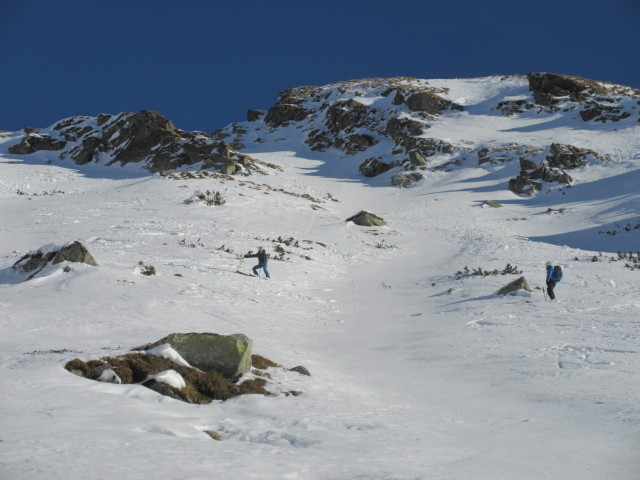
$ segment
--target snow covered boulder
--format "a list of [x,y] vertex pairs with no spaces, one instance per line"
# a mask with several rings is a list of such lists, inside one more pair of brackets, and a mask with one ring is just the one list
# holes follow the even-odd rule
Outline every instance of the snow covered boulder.
[[398,187],[403,188],[410,186],[419,181],[424,179],[424,175],[418,172],[399,172],[391,176],[391,185]]
[[27,275],[27,280],[32,279],[49,264],[58,264],[63,262],[84,263],[95,267],[97,263],[86,247],[77,241],[73,241],[64,246],[46,245],[35,251],[30,252],[17,261],[11,268],[20,274]]
[[370,212],[362,210],[357,214],[351,217],[346,220],[348,222],[352,222],[360,226],[388,226],[384,219]]
[[253,341],[248,337],[242,334],[222,335],[211,333],[174,333],[157,341],[137,349],[148,351],[167,343],[190,365],[206,372],[216,372],[227,378],[234,378],[248,372],[251,368],[251,352]]
[[508,295],[516,292],[520,290],[524,290],[528,292],[533,291],[529,287],[527,282],[524,277],[520,277],[502,288],[496,293],[499,295]]

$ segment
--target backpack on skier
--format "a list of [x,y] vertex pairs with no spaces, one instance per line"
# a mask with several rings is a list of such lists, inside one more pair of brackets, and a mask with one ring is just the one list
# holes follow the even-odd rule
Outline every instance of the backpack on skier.
[[552,279],[556,282],[560,282],[562,280],[563,274],[563,270],[561,266],[557,265],[553,267]]

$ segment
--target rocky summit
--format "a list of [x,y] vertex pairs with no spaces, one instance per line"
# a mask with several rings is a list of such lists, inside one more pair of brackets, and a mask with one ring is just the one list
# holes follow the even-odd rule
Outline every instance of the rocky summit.
[[425,80],[402,77],[387,79],[370,79],[341,82],[320,87],[298,87],[281,92],[276,103],[266,111],[249,110],[246,122],[235,123],[212,134],[215,138],[242,145],[260,144],[273,138],[299,141],[317,155],[327,152],[358,160],[357,174],[366,177],[387,176],[392,185],[406,187],[423,178],[422,171],[449,169],[468,164],[501,164],[507,161],[526,161],[527,165],[508,187],[517,193],[529,195],[541,188],[541,182],[571,184],[572,178],[566,171],[591,163],[607,162],[609,152],[598,152],[584,145],[565,144],[560,141],[529,142],[526,135],[502,135],[509,130],[495,130],[485,138],[475,138],[471,132],[479,123],[486,130],[502,126],[501,117],[506,120],[516,118],[560,122],[573,129],[610,131],[631,122],[639,122],[640,91],[633,88],[553,73],[533,73],[527,75],[497,76],[473,79]]
[[[640,89],[554,73],[532,73],[527,75],[496,76],[470,79],[429,80],[402,77],[355,80],[320,86],[302,86],[282,91],[274,105],[266,110],[248,110],[246,121],[233,123],[209,134],[178,129],[170,120],[158,113],[144,110],[138,113],[102,114],[95,117],[74,117],[63,120],[46,129],[25,128],[8,148],[10,154],[26,155],[38,152],[52,162],[70,160],[76,164],[101,163],[107,165],[139,164],[148,171],[159,172],[183,169],[216,171],[228,175],[268,174],[280,170],[278,166],[254,158],[251,154],[282,147],[295,151],[307,151],[306,156],[349,164],[345,172],[364,181],[382,179],[383,184],[404,188],[423,180],[427,172],[474,166],[488,168],[509,163],[520,166],[505,186],[518,195],[533,195],[547,184],[570,186],[576,181],[572,172],[585,166],[609,161],[615,152],[600,150],[591,132],[615,132],[639,121]],[[544,131],[559,125],[583,133],[584,142],[575,145],[575,135],[567,138],[545,135]],[[522,127],[514,128],[514,122],[524,123]]]

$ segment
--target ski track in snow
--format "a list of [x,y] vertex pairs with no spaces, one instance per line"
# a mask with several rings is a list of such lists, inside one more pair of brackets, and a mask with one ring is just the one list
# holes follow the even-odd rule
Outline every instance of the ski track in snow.
[[[594,251],[529,239],[535,236],[581,231],[588,219],[639,198],[609,197],[606,207],[597,199],[606,189],[593,191],[595,201],[576,204],[579,214],[554,217],[545,210],[564,199],[558,191],[523,202],[507,191],[498,168],[488,178],[473,169],[430,173],[419,186],[403,190],[337,181],[319,159],[305,159],[284,148],[282,152],[253,152],[258,158],[281,165],[285,171],[260,180],[277,188],[325,199],[316,212],[305,199],[213,180],[171,180],[157,176],[109,174],[116,166],[86,175],[79,171],[6,156],[1,158],[0,204],[3,214],[0,275],[0,379],[2,416],[0,420],[0,477],[9,479],[160,478],[240,478],[344,480],[477,479],[634,479],[640,477],[639,446],[640,301],[637,297],[638,272],[607,260],[616,250]],[[302,396],[247,396],[203,406],[190,405],[164,397],[141,386],[97,383],[71,375],[62,367],[69,359],[118,355],[173,332],[244,333],[254,339],[254,352],[289,367],[305,365],[312,377],[274,370],[272,379],[283,391],[300,390]],[[62,243],[79,238],[95,257],[100,267],[73,265],[72,275],[53,269],[27,283],[15,283],[8,269],[22,254],[50,243]],[[235,271],[249,273],[256,260],[236,257],[263,244],[273,255],[277,237],[299,240],[299,247],[286,246],[288,261],[270,260],[271,280],[251,278]],[[464,268],[502,269],[508,263],[521,269],[534,291],[503,299],[494,293],[515,276],[455,277]],[[544,261],[563,263],[566,276],[556,289],[557,302],[543,301]],[[343,221],[362,208],[378,213],[390,223],[388,228],[360,228]],[[222,208],[183,203],[198,189],[222,190],[227,202]],[[608,167],[612,176],[634,171],[621,161]],[[502,209],[481,208],[481,202],[490,198],[506,202]],[[139,261],[157,267],[157,276],[141,275]],[[481,100],[473,89],[463,87],[472,103]],[[204,431],[218,431],[223,441],[213,442]],[[600,234],[599,245],[606,247],[611,238]]]

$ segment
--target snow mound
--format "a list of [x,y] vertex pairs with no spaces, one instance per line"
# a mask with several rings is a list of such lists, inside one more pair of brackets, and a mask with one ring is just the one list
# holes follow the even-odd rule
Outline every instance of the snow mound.
[[168,359],[181,366],[191,367],[187,361],[183,359],[183,358],[176,350],[172,348],[170,344],[163,344],[152,348],[146,351],[146,353],[155,356]]

